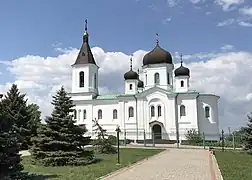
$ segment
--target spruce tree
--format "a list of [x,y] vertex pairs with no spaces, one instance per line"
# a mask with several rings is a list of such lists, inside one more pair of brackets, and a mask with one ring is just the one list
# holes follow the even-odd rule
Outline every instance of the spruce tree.
[[19,153],[21,144],[20,141],[19,129],[17,127],[15,123],[15,119],[11,114],[4,112],[5,108],[3,108],[3,105],[0,101],[0,179],[3,180],[9,180],[26,179],[24,175],[21,171],[23,170],[23,166],[20,163],[20,157]]
[[[41,111],[39,110],[39,106],[36,104],[33,103],[28,105],[28,110],[30,117],[30,118],[29,122],[28,127],[30,131],[31,137],[33,137],[37,136],[37,129],[39,126],[41,122]],[[31,145],[31,143],[28,144]]]
[[113,136],[108,136],[107,131],[108,130],[103,129],[103,128],[99,123],[97,119],[93,120],[93,127],[96,129],[94,130],[97,134],[97,139],[93,141],[93,145],[98,151],[98,152],[106,154],[113,154],[117,152],[116,148],[113,145],[113,140],[114,140]]
[[30,117],[27,106],[27,99],[25,99],[25,94],[21,94],[18,89],[16,85],[14,83],[5,97],[2,101],[3,109],[8,115],[12,117],[20,135],[22,137],[21,141],[22,141],[21,149],[28,149],[28,143],[30,140],[31,136],[29,128],[29,123]]
[[244,140],[245,150],[248,150],[249,153],[252,154],[252,119],[251,115],[248,115],[248,121],[247,126],[243,128],[244,134]]
[[82,165],[93,162],[93,152],[85,150],[84,146],[90,144],[90,137],[83,137],[87,130],[76,125],[72,117],[71,113],[74,106],[70,98],[67,93],[62,86],[61,89],[57,91],[55,96],[53,96],[52,104],[54,108],[51,116],[46,118],[46,124],[41,125],[37,132],[37,137],[33,138],[33,142],[32,155],[35,161],[44,165],[47,166],[51,165],[52,166],[77,165]]

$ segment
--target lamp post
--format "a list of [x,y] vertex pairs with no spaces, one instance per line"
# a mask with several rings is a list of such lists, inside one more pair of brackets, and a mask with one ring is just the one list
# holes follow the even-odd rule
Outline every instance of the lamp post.
[[119,142],[119,134],[121,131],[119,125],[117,125],[117,127],[115,131],[117,132],[117,165],[120,165],[120,155]]

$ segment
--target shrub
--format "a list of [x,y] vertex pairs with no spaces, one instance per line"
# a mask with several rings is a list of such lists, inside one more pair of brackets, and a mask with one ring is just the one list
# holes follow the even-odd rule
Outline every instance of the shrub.
[[187,140],[190,145],[197,145],[202,142],[203,142],[203,139],[199,132],[194,129],[189,129],[191,130],[188,130],[186,135],[185,136]]

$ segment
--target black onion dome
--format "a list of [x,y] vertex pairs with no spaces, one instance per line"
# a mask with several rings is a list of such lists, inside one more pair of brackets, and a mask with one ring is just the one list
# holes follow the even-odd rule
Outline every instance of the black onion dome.
[[143,88],[144,86],[144,82],[140,80],[138,82],[138,88]]
[[125,73],[124,75],[124,79],[127,80],[137,80],[139,76],[138,75],[138,74],[131,69],[131,70]]
[[143,65],[155,64],[159,64],[164,63],[172,64],[172,57],[170,53],[159,46],[158,42],[156,46],[152,51],[151,51],[144,56],[143,61]]
[[182,62],[181,61],[181,66],[175,70],[175,77],[180,76],[190,76],[190,70],[187,68],[183,66]]

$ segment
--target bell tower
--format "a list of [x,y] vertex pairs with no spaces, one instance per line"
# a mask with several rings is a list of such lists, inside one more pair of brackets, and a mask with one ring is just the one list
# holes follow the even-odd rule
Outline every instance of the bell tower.
[[89,35],[87,31],[87,20],[85,20],[85,31],[83,37],[83,42],[76,60],[74,64],[72,66],[72,94],[79,93],[90,96],[92,98],[98,95],[98,70],[99,68],[96,63],[89,45]]
[[180,67],[179,67],[174,71],[175,77],[175,91],[178,92],[187,92],[189,89],[189,85],[190,71],[189,69],[183,66],[182,53],[180,56],[181,60],[180,64],[181,63]]

